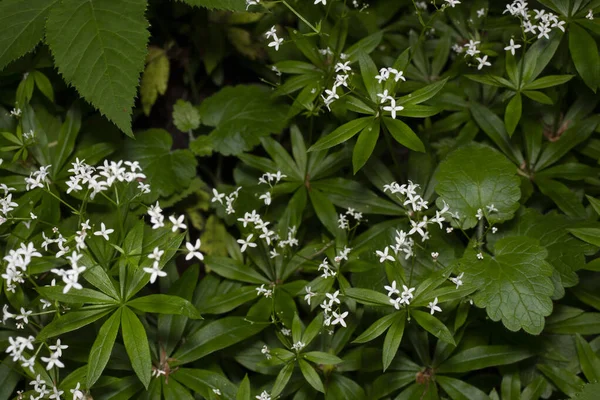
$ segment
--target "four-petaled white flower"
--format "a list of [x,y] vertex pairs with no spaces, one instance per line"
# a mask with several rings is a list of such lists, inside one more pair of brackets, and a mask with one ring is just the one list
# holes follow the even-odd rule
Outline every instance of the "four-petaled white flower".
[[457,0],[445,0],[448,5],[449,6],[454,8],[456,5],[461,4],[461,2]]
[[514,41],[511,37],[510,41],[510,45],[504,48],[505,51],[510,51],[513,56],[515,55],[515,50],[521,48],[521,45],[514,44],[516,43]]
[[161,250],[157,247],[155,247],[152,253],[148,255],[148,258],[151,259],[156,260],[154,261],[159,262],[164,253],[164,250]]
[[457,289],[464,284],[463,283],[462,279],[464,275],[464,272],[462,272],[456,277],[450,278],[451,282],[453,282],[455,285],[456,283],[456,289]]
[[397,112],[401,111],[405,108],[404,107],[400,105],[396,106],[396,104],[395,99],[391,98],[390,102],[391,102],[390,106],[384,106],[383,109],[384,111],[388,111],[391,113],[391,117],[396,120]]
[[334,318],[331,322],[331,325],[335,325],[339,323],[341,325],[344,327],[346,327],[347,326],[344,320],[344,318],[346,318],[348,314],[348,311],[344,312],[340,314],[334,311],[332,314]]
[[204,257],[203,255],[199,250],[201,246],[201,242],[198,238],[194,245],[190,242],[187,242],[186,245],[188,252],[185,259],[189,260],[195,257],[196,258],[203,261]]
[[143,268],[143,271],[147,273],[151,274],[150,281],[150,283],[154,283],[156,280],[158,276],[163,277],[167,275],[167,273],[159,268],[159,264],[158,262],[154,262],[152,268]]
[[242,254],[248,248],[246,247],[250,247],[252,248],[257,247],[257,244],[251,241],[254,235],[253,234],[249,234],[245,240],[243,239],[238,239],[237,242],[238,243],[241,245],[242,245],[241,250]]
[[326,5],[326,0],[315,0],[314,5],[316,5],[320,3],[323,3],[321,4]]
[[388,291],[388,297],[390,297],[395,294],[399,294],[400,292],[396,287],[396,281],[394,280],[391,284],[391,286],[384,286],[384,289]]
[[108,241],[109,239],[109,235],[114,232],[114,229],[106,229],[106,227],[104,223],[101,223],[101,230],[99,231],[94,232],[94,235],[97,236],[101,236],[106,240]]
[[430,312],[432,316],[435,312],[441,312],[442,310],[438,305],[437,307],[438,302],[438,298],[436,297],[433,302],[429,302],[428,306],[426,307],[430,308]]
[[274,47],[277,52],[279,50],[279,46],[283,43],[284,39],[282,38],[276,38],[278,37],[274,38],[272,42],[268,43],[269,48],[270,47]]
[[380,263],[382,263],[386,261],[387,260],[391,261],[395,261],[394,257],[390,255],[389,254],[389,246],[386,246],[383,252],[378,250],[376,251],[376,255],[380,257]]
[[180,215],[177,219],[173,216],[169,216],[169,220],[171,221],[173,225],[172,228],[172,232],[176,232],[179,229],[185,230],[187,227],[183,222],[185,218],[185,216],[184,215]]
[[477,57],[476,59],[479,63],[477,69],[480,70],[485,66],[491,66],[491,63],[487,61],[488,57],[486,54],[485,56],[481,57]]

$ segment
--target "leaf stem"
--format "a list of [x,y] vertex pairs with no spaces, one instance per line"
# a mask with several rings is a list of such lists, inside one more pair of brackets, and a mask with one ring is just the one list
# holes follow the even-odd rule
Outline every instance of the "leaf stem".
[[312,29],[315,33],[319,34],[321,32],[316,28],[309,22],[300,14],[292,7],[285,1],[287,0],[281,0],[282,3],[289,9],[302,21]]

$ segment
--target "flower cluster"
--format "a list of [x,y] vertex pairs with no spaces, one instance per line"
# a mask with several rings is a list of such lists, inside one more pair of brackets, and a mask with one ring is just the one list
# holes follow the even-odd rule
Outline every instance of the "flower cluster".
[[[416,289],[414,287],[410,288],[403,284],[403,291],[401,292],[397,289],[396,284],[397,286],[395,279],[391,284],[391,286],[384,286],[384,289],[388,291],[388,296],[390,299],[390,304],[394,306],[398,311],[402,304],[409,305],[414,296],[413,293]],[[393,297],[396,295],[400,295],[395,298]]]
[[[282,171],[278,171],[275,173],[270,173],[268,172],[259,177],[258,181],[259,185],[264,184],[268,184],[272,190],[274,186],[278,184],[282,179],[288,177],[280,172]],[[265,205],[270,205],[272,200],[271,191],[268,191],[261,195],[260,195],[259,199],[263,200]]]
[[15,250],[10,250],[8,255],[3,258],[7,263],[6,271],[1,276],[6,282],[7,290],[14,293],[16,289],[16,284],[24,283],[24,275],[26,272],[28,267],[32,260],[32,257],[43,257],[36,249],[32,243],[25,244],[21,243],[20,247]]
[[[354,228],[359,225],[362,220],[363,220],[363,216],[361,212],[357,212],[352,208],[348,208],[346,212],[339,214],[337,222],[340,229],[344,229],[349,230]],[[348,216],[353,218],[356,224],[351,228],[350,223]]]
[[[220,193],[215,189],[213,187],[213,197],[211,202],[217,202],[226,207],[226,213],[231,214],[235,213],[235,209],[233,207],[234,202],[238,198],[239,192],[243,187],[239,187],[228,195],[223,194],[225,193]],[[226,201],[223,204],[223,198]]]
[[348,311],[342,312],[340,308],[341,302],[338,297],[339,293],[339,290],[332,293],[326,293],[326,299],[319,305],[323,309],[324,317],[324,326],[330,326],[339,324],[344,327],[347,327],[345,320],[349,313]]
[[36,171],[32,172],[28,178],[25,178],[26,188],[27,192],[36,188],[44,188],[44,185],[48,183],[49,167],[50,169],[51,165],[42,166]]
[[350,61],[344,62],[338,62],[335,66],[335,72],[337,73],[333,84],[332,89],[326,89],[324,93],[328,96],[322,95],[321,96],[325,104],[330,111],[330,105],[336,100],[341,97],[337,94],[337,89],[341,87],[348,87],[348,79],[352,70],[350,66]]
[[514,17],[518,17],[521,21],[521,25],[525,33],[530,33],[537,36],[538,39],[544,38],[548,39],[553,27],[559,29],[563,32],[565,32],[564,26],[566,22],[558,19],[558,16],[543,9],[539,10],[535,9],[532,14],[528,7],[528,2],[524,0],[514,0],[511,4],[507,4],[503,13],[508,13]]
[[275,26],[272,26],[270,30],[265,33],[265,36],[267,39],[272,38],[272,41],[267,45],[270,47],[274,47],[277,52],[279,50],[279,46],[283,43],[283,38],[279,38],[277,35],[276,28]]
[[18,207],[18,203],[14,202],[12,199],[12,194],[9,192],[17,190],[15,188],[9,187],[5,184],[0,184],[0,188],[3,192],[3,196],[0,200],[0,226],[6,221],[9,214],[12,211],[17,207]]

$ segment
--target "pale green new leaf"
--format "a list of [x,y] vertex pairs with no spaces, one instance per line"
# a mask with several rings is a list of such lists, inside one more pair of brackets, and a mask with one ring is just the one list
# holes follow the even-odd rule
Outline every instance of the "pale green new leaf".
[[[440,165],[435,177],[438,183],[435,189],[440,196],[439,206],[444,201],[449,205],[450,211],[459,214],[459,225],[464,229],[472,228],[478,224],[477,211],[481,209],[488,221],[495,223],[511,219],[519,206],[520,190],[520,181],[516,174],[516,167],[500,153],[488,146],[473,143],[458,149],[449,155]],[[486,207],[493,205],[498,210],[490,212]]]
[[554,272],[552,266],[545,260],[548,254],[547,250],[539,245],[537,240],[523,236],[514,236],[501,239],[495,244],[494,255],[484,254],[483,259],[478,259],[474,251],[468,253],[461,261],[461,268],[465,275],[465,286],[477,288],[473,298],[477,306],[486,308],[488,316],[494,321],[502,321],[506,328],[512,331],[523,329],[530,334],[539,334],[544,326],[544,318],[552,312],[552,304],[551,297],[554,291],[554,287],[550,278]]
[[172,114],[173,118],[173,122],[178,129],[183,132],[191,131],[197,129],[200,125],[200,115],[197,109],[190,103],[181,99],[179,99],[174,105]]
[[132,136],[131,115],[140,75],[143,69],[146,55],[146,47],[149,36],[148,25],[144,15],[147,5],[146,0],[63,0],[51,10],[46,25],[46,38],[60,72],[68,83],[73,84],[82,96],[97,108],[128,135]]
[[146,66],[141,79],[140,93],[141,101],[145,115],[149,115],[152,108],[159,94],[162,95],[166,92],[168,83],[170,68],[169,60],[164,49],[150,46],[146,61]]
[[44,22],[51,8],[59,0],[5,0],[0,3],[0,71],[10,62],[22,56],[33,49],[44,36]]

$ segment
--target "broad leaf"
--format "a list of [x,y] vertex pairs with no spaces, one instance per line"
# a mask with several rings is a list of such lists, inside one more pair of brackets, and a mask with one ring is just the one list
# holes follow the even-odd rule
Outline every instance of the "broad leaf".
[[[466,229],[476,226],[478,222],[477,213],[481,209],[488,221],[495,223],[511,219],[519,206],[520,190],[520,181],[516,174],[516,167],[501,154],[488,146],[477,144],[472,144],[460,148],[449,155],[440,165],[435,177],[438,183],[434,190],[440,195],[439,206],[444,201],[448,204],[451,212],[458,213],[459,220],[458,224],[461,228]],[[493,205],[497,211],[490,212],[488,208]]]
[[147,5],[145,0],[63,0],[51,10],[46,25],[46,38],[54,57],[56,65],[67,82],[72,83],[82,96],[96,107],[128,135],[132,136],[131,115],[140,75],[143,69],[146,55],[146,46],[149,38],[148,23],[144,16]]
[[260,138],[274,133],[278,133],[285,127],[288,110],[287,106],[280,102],[273,100],[270,94],[266,89],[259,86],[247,85],[241,85],[233,87],[226,87],[214,95],[203,101],[199,109],[201,119],[203,124],[215,128],[210,135],[215,150],[225,155],[236,155],[250,150],[260,143]]
[[145,175],[151,179],[150,183],[152,191],[148,196],[148,202],[154,201],[159,197],[167,197],[188,187],[191,181],[196,175],[196,160],[193,154],[188,150],[177,150],[171,151],[172,138],[169,133],[161,129],[152,129],[136,135],[136,140],[130,140],[126,141],[124,152],[127,159],[139,161]]
[[173,122],[178,129],[183,132],[191,131],[197,129],[200,125],[200,115],[197,109],[190,103],[181,99],[179,99],[173,106]]
[[7,64],[31,51],[44,36],[44,24],[50,10],[59,0],[5,0],[0,3],[0,70],[2,70]]
[[537,334],[541,332],[544,326],[544,317],[549,315],[552,311],[552,302],[550,298],[555,290],[550,278],[553,272],[552,266],[545,260],[548,254],[547,250],[539,245],[537,240],[522,236],[515,236],[501,239],[495,245],[493,256],[489,254],[484,254],[483,259],[479,259],[473,251],[468,253],[461,261],[461,270],[465,275],[464,279],[465,285],[479,289],[472,297],[478,307],[485,307],[488,315],[493,321],[501,321],[510,331],[516,331],[522,328],[528,333]]

